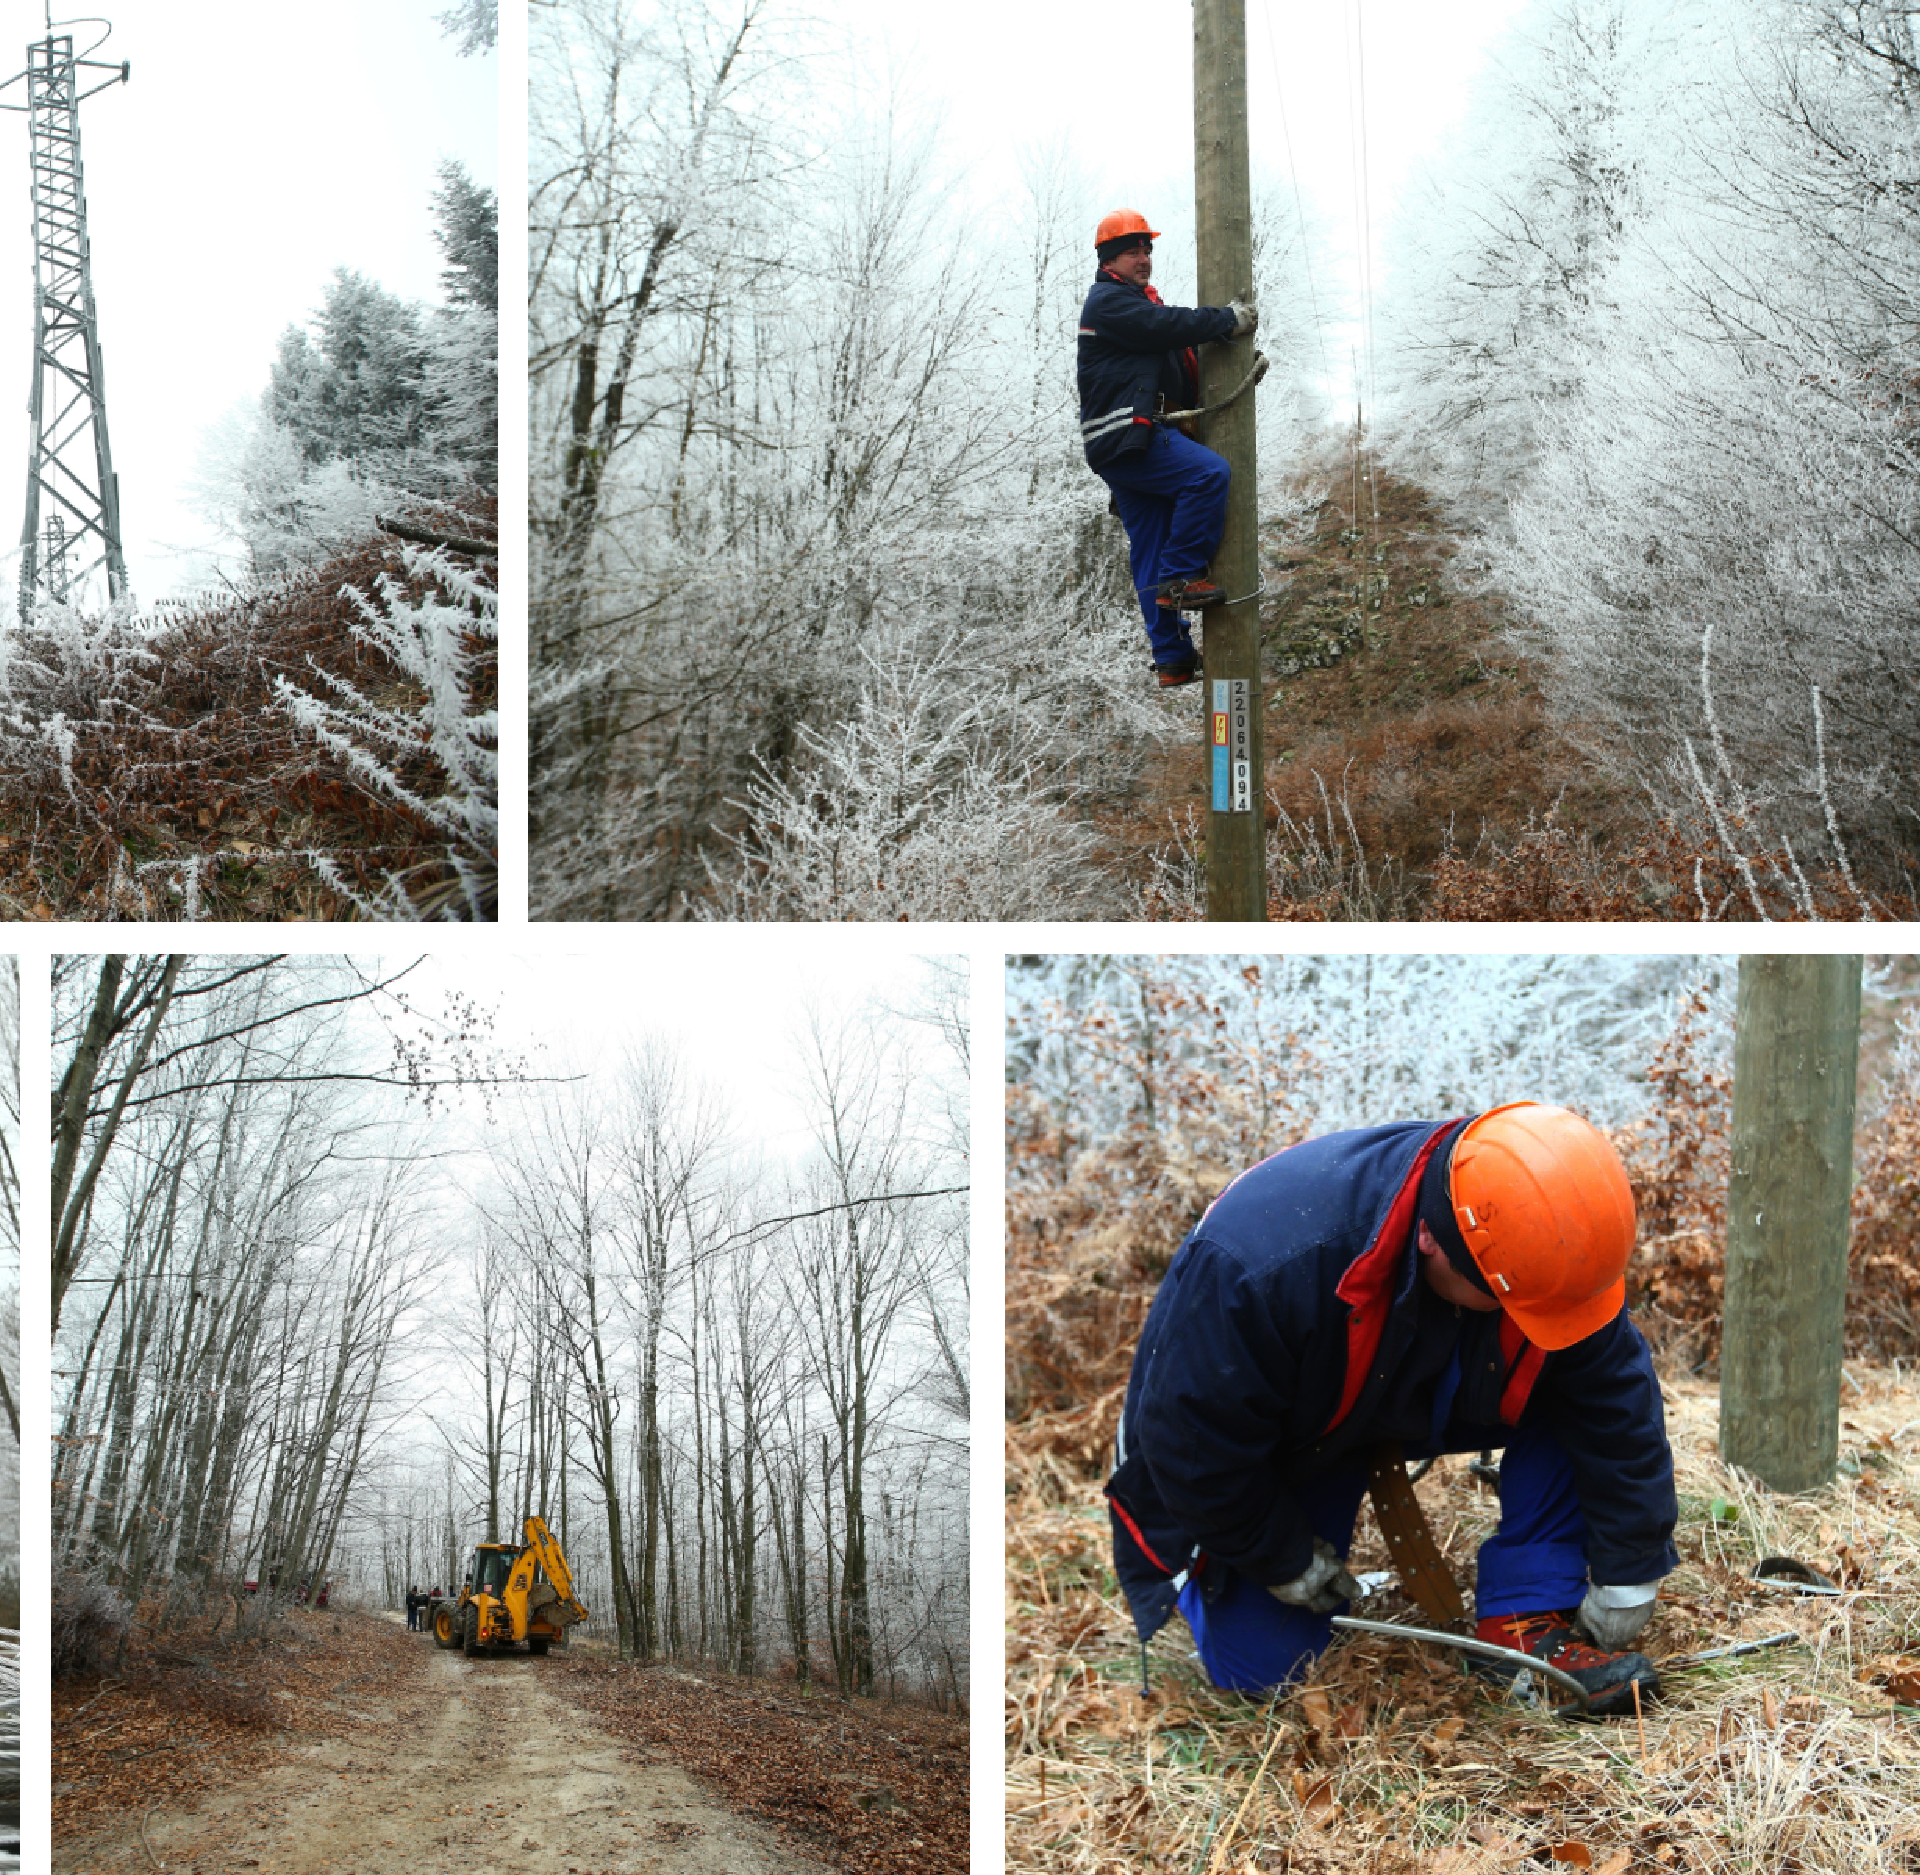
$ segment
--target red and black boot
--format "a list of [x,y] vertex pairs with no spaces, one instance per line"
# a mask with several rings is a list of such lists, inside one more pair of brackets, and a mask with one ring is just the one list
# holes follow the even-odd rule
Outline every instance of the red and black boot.
[[1158,584],[1156,601],[1159,608],[1176,611],[1193,611],[1224,603],[1228,595],[1203,571],[1190,576],[1165,579]]
[[[1634,1686],[1638,1685],[1643,1704],[1659,1694],[1658,1674],[1648,1658],[1636,1652],[1609,1653],[1584,1642],[1575,1631],[1573,1615],[1563,1610],[1483,1618],[1476,1623],[1477,1639],[1528,1654],[1568,1674],[1588,1691],[1592,1715],[1613,1716],[1634,1711]],[[1510,1683],[1522,1669],[1506,1662],[1469,1656],[1470,1668],[1477,1674]]]

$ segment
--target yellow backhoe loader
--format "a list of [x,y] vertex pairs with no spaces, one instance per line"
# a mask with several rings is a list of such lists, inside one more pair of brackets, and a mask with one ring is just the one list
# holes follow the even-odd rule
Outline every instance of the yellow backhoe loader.
[[456,1599],[444,1599],[432,1609],[431,1630],[436,1645],[446,1650],[459,1645],[468,1656],[523,1642],[531,1654],[542,1657],[556,1641],[564,1648],[569,1627],[587,1618],[587,1612],[574,1595],[570,1572],[557,1542],[541,1518],[529,1516],[524,1523],[525,1546],[492,1542],[475,1547],[468,1580]]

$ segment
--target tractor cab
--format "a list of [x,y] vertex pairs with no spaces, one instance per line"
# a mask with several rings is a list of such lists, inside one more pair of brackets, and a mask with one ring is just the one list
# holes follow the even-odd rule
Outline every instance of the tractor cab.
[[471,1574],[471,1591],[476,1596],[484,1593],[499,1597],[504,1594],[509,1577],[519,1552],[510,1546],[482,1545],[475,1550]]

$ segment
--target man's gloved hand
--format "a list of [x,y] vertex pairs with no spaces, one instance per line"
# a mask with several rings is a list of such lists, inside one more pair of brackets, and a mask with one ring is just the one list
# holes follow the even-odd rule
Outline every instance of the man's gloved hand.
[[1341,1601],[1358,1599],[1362,1593],[1361,1585],[1348,1571],[1336,1551],[1325,1540],[1316,1537],[1314,1559],[1302,1574],[1288,1582],[1268,1586],[1268,1593],[1280,1601],[1318,1613],[1331,1613]]
[[1589,1587],[1575,1618],[1597,1646],[1611,1653],[1627,1649],[1645,1627],[1655,1605],[1658,1582],[1644,1585]]
[[1252,302],[1236,298],[1229,302],[1229,309],[1235,313],[1237,322],[1229,335],[1232,339],[1239,339],[1252,333],[1256,328],[1258,320],[1257,306]]

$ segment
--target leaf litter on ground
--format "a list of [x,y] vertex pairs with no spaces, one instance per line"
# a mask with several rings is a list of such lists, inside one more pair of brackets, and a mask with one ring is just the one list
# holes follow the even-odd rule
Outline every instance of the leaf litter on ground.
[[[1642,1647],[1659,1662],[1792,1628],[1800,1643],[1676,1671],[1639,1720],[1574,1723],[1511,1701],[1438,1648],[1367,1634],[1338,1639],[1303,1683],[1264,1703],[1210,1687],[1177,1618],[1152,1644],[1153,1690],[1141,1693],[1139,1650],[1112,1572],[1105,1512],[1093,1468],[1062,1463],[1054,1425],[1008,1428],[1007,1870],[1338,1875],[1473,1875],[1516,1866],[1812,1874],[1920,1867],[1920,1711],[1904,1702],[1920,1687],[1920,1392],[1903,1368],[1849,1362],[1841,1473],[1826,1490],[1779,1499],[1717,1457],[1717,1389],[1705,1380],[1668,1376],[1665,1386],[1681,1503],[1681,1559]],[[1496,1495],[1459,1460],[1439,1464],[1417,1488],[1455,1574],[1470,1588],[1472,1556],[1497,1517]],[[1849,1584],[1838,1597],[1803,1597],[1751,1579],[1755,1562],[1795,1554]],[[1384,1542],[1364,1512],[1353,1550],[1356,1569],[1389,1567]],[[1396,1588],[1370,1598],[1366,1613],[1426,1626]]]

